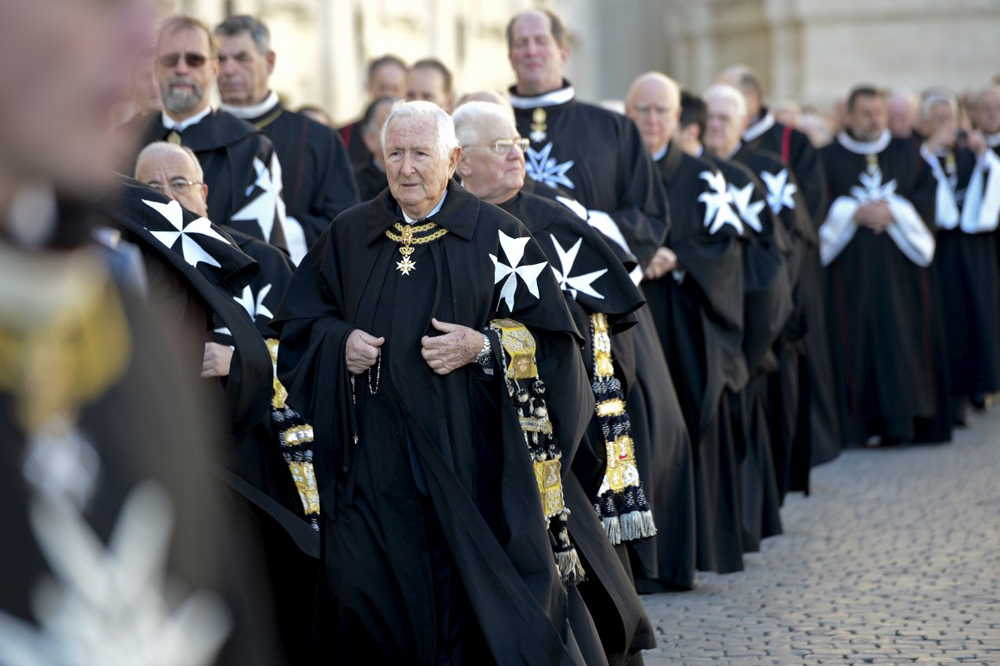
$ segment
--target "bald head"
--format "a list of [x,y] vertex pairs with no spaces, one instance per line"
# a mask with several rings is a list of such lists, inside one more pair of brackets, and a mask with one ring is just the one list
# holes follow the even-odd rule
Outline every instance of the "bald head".
[[134,177],[168,197],[177,201],[184,207],[202,217],[207,217],[207,198],[208,188],[204,181],[203,170],[196,156],[189,148],[167,142],[160,141],[149,144],[140,153],[137,159]]
[[638,77],[629,88],[626,104],[626,114],[637,126],[651,154],[658,154],[669,144],[677,130],[681,110],[680,99],[680,88],[674,80],[659,72],[648,72]]
[[721,70],[716,78],[716,82],[729,85],[740,91],[746,99],[747,113],[750,118],[754,118],[759,114],[763,104],[763,93],[760,75],[752,68],[744,64],[735,64]]

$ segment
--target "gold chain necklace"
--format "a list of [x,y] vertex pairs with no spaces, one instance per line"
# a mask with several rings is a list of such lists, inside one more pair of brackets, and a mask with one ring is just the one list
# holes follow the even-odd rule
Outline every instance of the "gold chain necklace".
[[[397,268],[403,276],[407,276],[416,269],[416,264],[411,260],[411,256],[415,250],[414,246],[429,243],[442,237],[448,233],[448,229],[440,228],[432,222],[417,226],[396,223],[393,228],[400,233],[395,235],[390,228],[385,231],[385,235],[391,240],[400,244],[399,251],[403,259],[397,263]],[[417,236],[427,232],[431,232],[424,236]]]

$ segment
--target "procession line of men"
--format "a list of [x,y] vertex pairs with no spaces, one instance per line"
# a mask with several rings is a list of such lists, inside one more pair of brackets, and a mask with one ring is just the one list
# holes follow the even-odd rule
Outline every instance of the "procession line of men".
[[[936,91],[922,102],[928,137],[891,139],[883,93],[859,86],[846,101],[849,126],[821,151],[767,110],[757,75],[744,65],[729,68],[698,98],[658,71],[640,75],[628,89],[624,116],[580,100],[562,72],[569,57],[567,30],[556,14],[531,9],[512,18],[506,34],[515,82],[506,96],[484,91],[455,100],[452,75],[441,61],[379,58],[368,69],[370,104],[362,118],[340,130],[283,106],[268,81],[278,62],[266,26],[250,16],[230,17],[213,31],[192,17],[173,16],[160,25],[150,54],[127,5],[77,11],[98,33],[62,64],[84,81],[97,82],[101,66],[124,60],[137,114],[117,129],[113,142],[92,118],[113,110],[71,88],[94,112],[76,120],[57,159],[35,167],[50,189],[26,188],[6,215],[1,249],[20,273],[43,266],[58,278],[21,288],[44,304],[29,321],[8,314],[27,301],[3,294],[1,351],[16,370],[3,374],[1,414],[19,444],[4,450],[20,516],[9,527],[27,545],[0,556],[34,564],[0,580],[0,635],[26,654],[114,655],[131,663],[170,621],[186,639],[172,648],[184,663],[638,664],[656,638],[637,594],[693,589],[697,571],[735,572],[764,539],[781,533],[780,505],[788,491],[809,491],[809,468],[835,458],[844,444],[947,441],[966,406],[1000,389],[1000,339],[997,225],[1000,214],[1000,97],[992,137],[959,134],[955,97]],[[66,568],[53,535],[71,525],[108,534],[138,568],[165,566],[191,586],[208,590],[182,619],[153,583],[139,614],[131,596],[90,616],[72,601],[87,577]],[[194,559],[126,549],[142,515],[165,541],[171,503],[181,509],[179,534]],[[79,386],[52,384],[53,376],[83,377],[97,338],[116,342],[104,370]],[[45,571],[64,584],[66,604],[30,607],[30,589]],[[125,432],[107,428],[117,419],[161,424],[124,457]],[[64,268],[24,249],[77,247]],[[98,642],[58,633],[70,613]],[[178,399],[155,397],[153,375]],[[69,293],[85,307],[61,317]],[[121,177],[107,183],[115,146]],[[23,134],[39,142],[34,122],[23,119]],[[86,240],[92,233],[102,250],[96,263]],[[66,81],[49,74],[44,84],[61,91]],[[140,492],[149,476],[164,490]],[[21,138],[6,138],[12,161]],[[224,105],[209,104],[216,86]]]

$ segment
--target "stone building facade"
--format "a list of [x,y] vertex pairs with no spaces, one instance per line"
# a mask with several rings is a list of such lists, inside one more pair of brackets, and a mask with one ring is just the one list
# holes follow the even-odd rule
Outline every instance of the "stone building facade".
[[530,6],[548,6],[562,15],[570,31],[573,51],[567,73],[584,99],[621,100],[632,77],[651,69],[663,70],[694,91],[706,88],[720,67],[742,61],[759,69],[771,98],[792,98],[826,109],[858,81],[917,89],[944,84],[960,90],[983,85],[1000,72],[1000,0],[688,0],[174,0],[174,7],[215,24],[228,13],[257,14],[270,25],[278,58],[275,87],[292,105],[317,102],[342,121],[357,115],[364,103],[363,77],[366,60],[391,51],[409,61],[426,56],[438,57],[454,70],[458,92],[487,88],[502,90],[512,81],[506,50],[504,27],[510,15]]

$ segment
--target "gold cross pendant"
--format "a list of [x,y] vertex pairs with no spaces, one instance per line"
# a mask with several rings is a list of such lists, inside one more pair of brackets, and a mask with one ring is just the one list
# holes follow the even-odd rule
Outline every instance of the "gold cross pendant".
[[413,253],[415,248],[408,245],[404,245],[399,248],[400,253],[403,257],[402,261],[397,262],[397,268],[401,273],[402,275],[407,276],[416,269],[416,264],[410,258]]

